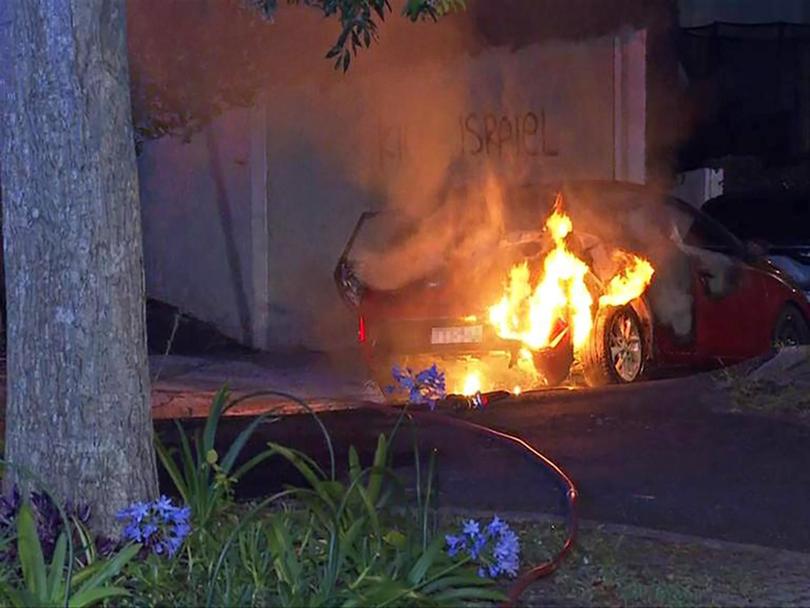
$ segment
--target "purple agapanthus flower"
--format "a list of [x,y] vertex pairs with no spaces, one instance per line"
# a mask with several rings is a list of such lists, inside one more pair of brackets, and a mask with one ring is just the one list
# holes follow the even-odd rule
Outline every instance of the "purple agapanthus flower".
[[461,533],[457,535],[449,535],[445,537],[448,555],[455,558],[463,554],[472,561],[478,564],[478,574],[483,577],[487,576],[493,578],[503,575],[512,577],[516,576],[519,569],[519,560],[520,546],[518,536],[510,528],[507,523],[495,516],[487,525],[482,527],[480,523],[472,519],[464,521],[461,528]]
[[397,386],[388,387],[389,392],[400,390],[407,392],[409,401],[416,404],[427,404],[431,410],[435,408],[436,402],[446,396],[446,384],[445,375],[434,362],[432,366],[415,374],[412,369],[408,368],[403,369],[397,366],[392,368],[392,376]]
[[475,537],[479,535],[480,531],[480,526],[478,522],[474,520],[470,519],[463,523],[463,533],[468,536]]
[[148,515],[150,510],[150,505],[147,503],[141,502],[137,502],[122,510],[117,515],[117,519],[121,520],[124,519],[130,519],[137,523],[141,523]]
[[169,498],[163,496],[150,503],[136,503],[120,511],[117,515],[117,519],[124,524],[123,533],[123,540],[143,544],[145,550],[156,554],[172,556],[176,554],[191,531],[189,520],[190,516],[190,510],[188,506],[181,507],[175,506]]
[[454,557],[460,553],[466,551],[466,540],[461,536],[449,535],[445,537],[448,547],[448,553],[450,557]]

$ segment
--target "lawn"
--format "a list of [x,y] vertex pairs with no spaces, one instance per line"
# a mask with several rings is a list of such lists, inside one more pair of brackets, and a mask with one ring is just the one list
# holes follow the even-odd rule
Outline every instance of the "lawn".
[[[557,572],[531,586],[522,599],[523,606],[721,606],[806,605],[810,600],[810,556],[783,551],[699,539],[616,526],[590,524],[583,526],[574,549]],[[522,559],[524,565],[543,561],[559,549],[564,533],[560,524],[551,524],[546,520],[535,521],[507,518],[522,540]]]

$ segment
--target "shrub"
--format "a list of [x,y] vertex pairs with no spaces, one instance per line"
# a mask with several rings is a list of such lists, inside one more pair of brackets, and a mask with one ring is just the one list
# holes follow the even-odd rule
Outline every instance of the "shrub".
[[140,549],[138,545],[129,545],[109,559],[98,560],[75,571],[66,533],[62,530],[55,542],[50,565],[46,563],[37,529],[34,512],[29,502],[25,502],[19,507],[16,518],[16,556],[19,567],[17,575],[0,580],[0,595],[8,605],[18,608],[28,607],[67,606],[82,608],[96,605],[109,598],[128,595],[126,589],[108,583]]
[[[416,500],[408,501],[404,486],[391,470],[391,438],[381,434],[370,466],[362,467],[357,450],[350,447],[345,479],[338,480],[333,459],[328,473],[304,453],[274,444],[242,466],[251,466],[278,457],[292,464],[307,482],[301,487],[290,487],[251,506],[234,504],[231,490],[238,479],[235,457],[223,459],[221,473],[228,478],[226,492],[211,465],[219,460],[209,454],[224,407],[222,391],[215,401],[203,433],[195,436],[194,448],[181,428],[181,463],[167,457],[168,451],[161,446],[161,460],[190,506],[195,529],[204,521],[206,531],[192,534],[174,558],[153,555],[129,565],[127,584],[132,592],[129,605],[332,606],[368,606],[456,605],[465,601],[489,602],[505,599],[490,579],[479,576],[479,564],[466,554],[449,554],[445,549],[446,540],[436,527],[433,507],[435,459],[430,459],[427,474],[417,465]],[[225,454],[239,453],[255,427],[255,421],[244,430]],[[394,437],[401,425],[402,417],[392,433]]]

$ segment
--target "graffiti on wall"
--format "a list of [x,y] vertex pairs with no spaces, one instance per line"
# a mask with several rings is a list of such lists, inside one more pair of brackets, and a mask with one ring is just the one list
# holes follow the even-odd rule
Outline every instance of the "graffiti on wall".
[[503,158],[508,157],[516,158],[545,156],[550,157],[558,156],[559,152],[549,141],[545,111],[541,109],[538,113],[532,111],[511,115],[502,113],[488,112],[479,113],[473,112],[459,117],[459,124],[461,140],[461,152],[466,156],[479,156]]
[[[518,160],[522,158],[541,157],[555,157],[559,155],[559,151],[549,138],[546,114],[541,108],[538,112],[530,111],[512,114],[488,111],[466,113],[458,117],[458,148],[463,156],[505,160]],[[383,168],[399,165],[411,155],[408,125],[387,123],[380,121],[377,126],[377,154],[379,165]]]

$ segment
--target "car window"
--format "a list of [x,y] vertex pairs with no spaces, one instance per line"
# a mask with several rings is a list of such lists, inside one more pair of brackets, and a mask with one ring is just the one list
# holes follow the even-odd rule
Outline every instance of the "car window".
[[672,230],[671,237],[674,242],[688,246],[733,255],[741,255],[742,247],[737,239],[719,224],[686,203],[675,199],[671,199],[668,206],[672,220]]
[[686,232],[683,237],[683,242],[688,245],[705,249],[722,251],[725,250],[730,252],[732,248],[728,242],[719,231],[712,229],[712,226],[700,220],[700,218],[695,218]]

